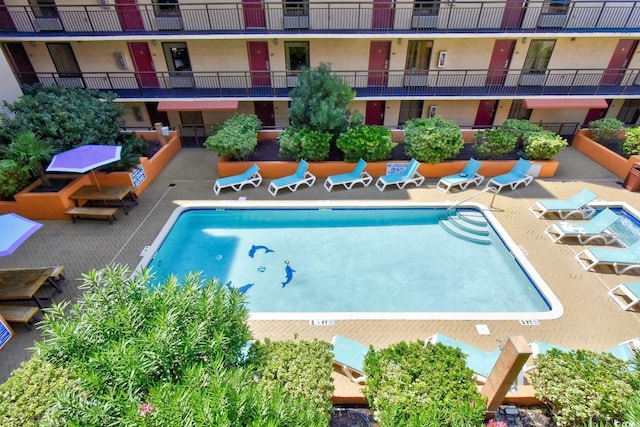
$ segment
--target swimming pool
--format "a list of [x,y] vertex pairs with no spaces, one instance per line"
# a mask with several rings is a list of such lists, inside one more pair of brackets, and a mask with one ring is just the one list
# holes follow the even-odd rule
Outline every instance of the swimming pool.
[[621,241],[628,247],[639,240],[640,240],[640,213],[630,205],[624,202],[605,202],[601,203],[594,203],[593,205],[598,212],[607,207],[609,208],[621,218],[609,228],[619,235]]
[[464,206],[464,210],[484,213],[488,226],[488,244],[480,244],[453,236],[437,222],[445,213],[447,205],[423,203],[301,202],[294,204],[225,201],[186,205],[176,209],[136,269],[151,267],[159,281],[173,273],[179,277],[191,271],[198,270],[246,293],[251,319],[338,320],[343,319],[547,319],[560,317],[562,306],[519,249],[489,211],[473,203]]

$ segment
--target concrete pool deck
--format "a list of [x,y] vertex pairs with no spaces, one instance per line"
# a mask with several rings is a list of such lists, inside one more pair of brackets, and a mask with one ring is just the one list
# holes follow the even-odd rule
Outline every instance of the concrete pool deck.
[[[256,339],[311,339],[316,338],[328,341],[337,334],[380,348],[401,341],[423,340],[436,333],[442,333],[488,351],[493,350],[510,335],[522,335],[529,341],[539,340],[573,348],[602,350],[634,337],[640,336],[640,313],[625,312],[607,295],[607,291],[624,281],[640,280],[635,274],[618,276],[607,272],[585,272],[573,256],[583,248],[573,244],[553,244],[543,233],[553,221],[536,219],[528,210],[530,205],[542,198],[566,198],[588,186],[601,200],[626,202],[640,210],[640,194],[628,192],[620,184],[620,179],[570,147],[557,156],[560,165],[555,178],[535,180],[530,186],[512,191],[504,191],[494,197],[491,193],[481,194],[473,200],[488,206],[493,202],[494,214],[514,240],[525,252],[529,260],[564,306],[564,314],[557,320],[540,320],[538,324],[522,324],[518,321],[388,320],[354,320],[336,321],[332,326],[311,326],[309,321],[250,321],[250,327]],[[267,183],[238,192],[223,191],[218,197],[211,190],[217,175],[216,154],[203,149],[183,149],[141,196],[138,205],[126,215],[119,211],[117,221],[112,225],[105,221],[43,221],[44,226],[10,256],[0,258],[0,268],[34,267],[52,265],[65,265],[67,279],[63,286],[64,292],[53,297],[55,301],[74,300],[82,293],[77,289],[82,273],[113,263],[126,264],[133,271],[145,247],[151,244],[175,208],[186,201],[199,200],[237,200],[240,196],[252,200],[274,200],[266,190]],[[294,200],[391,200],[440,201],[461,200],[476,193],[475,189],[445,194],[435,188],[436,179],[430,179],[418,189],[380,191],[373,186],[327,192],[319,181],[311,188],[302,188],[293,194],[283,190],[275,200],[283,202]],[[28,331],[20,325],[15,325],[16,335],[1,352],[0,382],[4,382],[15,368],[30,356],[29,349],[40,336],[38,330]],[[477,323],[488,326],[491,335],[480,335],[476,328]],[[336,386],[349,388],[349,384],[341,375],[336,375]]]

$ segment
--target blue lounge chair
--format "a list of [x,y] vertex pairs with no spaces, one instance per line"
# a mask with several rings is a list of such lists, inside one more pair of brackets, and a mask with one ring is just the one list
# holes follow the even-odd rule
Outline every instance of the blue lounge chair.
[[259,167],[255,164],[254,164],[241,174],[228,177],[220,178],[214,183],[213,190],[216,195],[219,195],[222,189],[230,187],[236,191],[240,191],[244,185],[250,184],[257,188],[260,185],[263,179],[259,172]]
[[437,184],[436,187],[445,193],[449,192],[452,187],[460,187],[461,190],[465,190],[470,184],[480,185],[484,181],[484,176],[478,174],[478,171],[481,166],[481,162],[471,158],[467,163],[464,169],[458,174],[449,175],[441,178]]
[[546,354],[549,350],[555,349],[564,352],[571,352],[572,350],[568,348],[561,346],[548,343],[540,341],[536,341],[529,343],[532,352],[531,356],[531,360],[533,360],[533,365],[525,365],[524,372],[536,369],[535,360],[536,357],[541,354]]
[[448,346],[459,348],[466,356],[466,362],[468,367],[473,371],[477,382],[482,383],[486,382],[489,375],[498,360],[501,350],[499,349],[489,352],[482,350],[460,341],[454,339],[442,334],[436,334],[426,339],[426,345],[441,343]]
[[537,218],[542,218],[549,214],[556,214],[563,220],[575,215],[579,216],[583,219],[589,219],[595,214],[596,209],[588,204],[598,197],[588,189],[584,189],[570,198],[562,200],[548,199],[540,200],[532,205],[529,209]]
[[613,347],[609,348],[603,351],[613,354],[619,359],[629,363],[629,370],[633,372],[636,359],[636,355],[640,352],[640,338],[635,338],[623,342]]
[[366,378],[363,366],[365,357],[369,350],[369,347],[339,335],[335,335],[332,340],[334,357],[334,364],[338,365],[346,376],[354,382],[360,384],[365,382]]
[[624,310],[629,310],[639,305],[640,303],[640,282],[626,282],[618,285],[610,290],[608,293],[617,304]]
[[328,192],[336,185],[343,185],[347,189],[351,189],[356,183],[362,183],[366,187],[371,183],[373,179],[371,175],[367,172],[365,170],[367,164],[363,159],[359,159],[353,171],[348,173],[333,175],[329,176],[325,181],[324,186]]
[[270,194],[275,197],[280,189],[286,188],[293,192],[297,190],[300,185],[305,184],[311,187],[315,182],[316,178],[314,175],[307,171],[308,167],[308,163],[304,160],[300,160],[299,164],[295,173],[291,175],[276,179],[271,182],[268,188]]
[[576,238],[580,244],[587,244],[598,241],[606,245],[617,243],[626,246],[620,240],[618,234],[608,229],[621,218],[607,207],[590,220],[583,222],[572,222],[560,221],[550,226],[545,230],[545,234],[555,243],[566,238]]
[[420,163],[414,159],[411,160],[403,173],[387,174],[379,177],[375,185],[381,192],[389,185],[395,184],[400,189],[404,189],[405,186],[411,183],[415,184],[416,187],[421,186],[425,179],[421,174],[417,172]]
[[585,270],[593,269],[597,266],[602,265],[612,266],[616,274],[623,274],[630,270],[636,269],[640,269],[640,240],[625,249],[615,248],[592,248],[584,249],[575,256],[576,259]]
[[500,192],[503,188],[508,186],[512,190],[516,189],[521,184],[528,185],[532,182],[534,177],[527,173],[533,164],[524,159],[520,158],[514,167],[508,173],[496,176],[492,178],[487,182],[486,187],[497,193]]

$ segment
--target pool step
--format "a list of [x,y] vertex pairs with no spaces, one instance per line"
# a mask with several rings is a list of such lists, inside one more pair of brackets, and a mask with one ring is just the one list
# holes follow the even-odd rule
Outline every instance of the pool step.
[[447,219],[442,219],[438,222],[444,227],[444,229],[454,236],[470,242],[481,244],[488,245],[492,243],[490,238],[486,235],[477,234],[460,227],[458,222],[454,222],[451,218]]
[[489,229],[488,224],[485,220],[483,224],[476,220],[470,221],[463,216],[459,215],[454,215],[447,218],[459,228],[467,232],[478,235],[483,236],[489,236]]
[[467,211],[455,211],[449,214],[452,216],[457,216],[466,222],[480,226],[487,226],[488,224],[485,217],[481,212],[474,210]]

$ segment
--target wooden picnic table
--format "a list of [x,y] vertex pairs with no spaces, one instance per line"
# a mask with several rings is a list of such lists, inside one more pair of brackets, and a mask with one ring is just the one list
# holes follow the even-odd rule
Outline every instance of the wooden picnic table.
[[105,206],[110,202],[118,202],[122,207],[126,215],[128,215],[127,206],[124,199],[128,198],[136,204],[138,203],[132,187],[128,186],[102,186],[86,185],[81,187],[68,197],[75,202],[76,206],[80,206],[79,201],[84,200],[89,203],[94,202],[102,202]]
[[17,269],[0,269],[0,301],[8,301],[31,300],[35,301],[39,308],[44,308],[43,300],[50,300],[52,297],[38,297],[37,293],[43,285],[47,283],[54,270],[54,267],[43,267],[45,268]]

